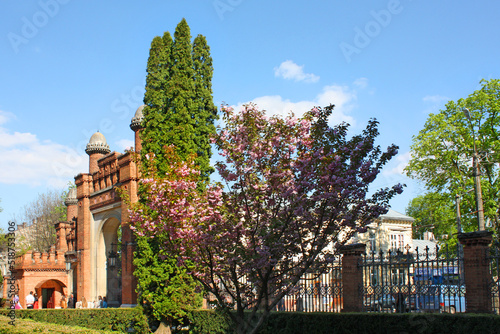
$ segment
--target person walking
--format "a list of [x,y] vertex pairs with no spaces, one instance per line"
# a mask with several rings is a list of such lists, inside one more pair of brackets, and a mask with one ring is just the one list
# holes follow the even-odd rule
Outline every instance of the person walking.
[[34,300],[33,309],[39,309],[39,299],[37,293],[35,292],[34,296]]
[[70,308],[75,308],[75,301],[73,293],[71,293],[67,303],[67,307]]
[[85,297],[83,296],[81,300],[81,307],[85,309],[86,308],[88,308],[87,302]]
[[29,309],[33,309],[33,307],[35,300],[33,295],[33,291],[30,291],[29,295],[26,296],[26,308]]
[[61,299],[60,305],[62,309],[66,309],[67,308],[67,304],[65,296],[63,295]]

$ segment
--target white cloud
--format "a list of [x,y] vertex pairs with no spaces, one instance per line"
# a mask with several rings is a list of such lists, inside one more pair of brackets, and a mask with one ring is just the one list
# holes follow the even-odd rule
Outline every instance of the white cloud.
[[[28,133],[12,132],[4,127],[0,127],[0,171],[0,183],[9,184],[20,184],[34,186],[63,187],[67,185],[68,181],[72,181],[75,175],[88,169],[88,157],[78,153],[69,147],[48,141],[40,141],[35,134]],[[13,117],[9,116],[5,116],[6,113],[0,111],[0,124],[3,124]]]
[[353,83],[353,85],[361,89],[363,89],[367,88],[368,84],[368,79],[364,77],[356,79]]
[[424,111],[425,114],[435,113],[439,112],[440,109],[444,108],[444,105],[450,100],[448,97],[439,95],[429,95],[422,98],[422,99],[427,106],[425,110]]
[[445,96],[437,95],[429,95],[424,97],[423,96],[423,101],[426,102],[428,102],[436,104],[445,102],[449,101],[449,98]]
[[300,66],[290,60],[287,60],[280,64],[280,66],[274,68],[274,73],[276,77],[281,77],[288,80],[301,81],[312,83],[319,81],[319,76],[315,75],[311,73],[304,73],[303,68],[305,66]]
[[120,151],[124,151],[129,150],[135,146],[135,144],[133,140],[125,139],[123,139],[116,142],[117,146],[118,144],[119,150]]
[[0,125],[1,125],[5,123],[9,120],[15,118],[14,114],[0,110]]
[[391,162],[392,165],[396,164],[393,168],[386,170],[383,171],[383,175],[389,176],[392,175],[403,175],[404,169],[408,164],[411,157],[410,151],[405,153],[399,154],[395,157],[393,162]]
[[[335,108],[329,122],[333,124],[337,124],[343,121],[350,123],[351,125],[355,125],[355,121],[353,117],[348,115],[353,107],[353,103],[356,99],[356,93],[347,86],[333,85],[323,87],[322,92],[317,95],[314,99],[294,102],[277,95],[273,96],[266,96],[258,97],[249,102],[256,103],[259,108],[267,111],[268,115],[276,115],[285,116],[292,111],[297,117],[301,117],[304,113],[316,106],[323,107],[334,104]],[[244,103],[238,103],[237,108],[241,107]]]

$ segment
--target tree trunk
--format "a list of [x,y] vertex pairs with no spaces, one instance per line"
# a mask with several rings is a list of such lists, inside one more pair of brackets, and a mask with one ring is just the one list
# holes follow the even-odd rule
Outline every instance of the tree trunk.
[[161,322],[159,327],[158,328],[154,333],[157,334],[171,334],[171,331],[170,326],[164,324],[164,322]]

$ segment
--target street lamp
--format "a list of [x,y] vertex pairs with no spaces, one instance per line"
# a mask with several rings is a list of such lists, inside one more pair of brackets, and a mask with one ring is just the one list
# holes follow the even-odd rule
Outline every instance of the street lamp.
[[72,265],[71,261],[67,260],[66,259],[65,265],[66,263],[66,270],[67,272],[71,271],[71,267]]
[[113,248],[115,247],[112,247],[118,244],[112,243],[111,244],[111,250],[108,254],[108,263],[109,269],[113,270],[117,265],[117,262],[118,254]]
[[77,262],[78,258],[78,253],[74,251],[67,251],[64,256],[65,256],[65,267],[68,274],[71,271],[73,262],[74,263]]
[[473,134],[473,146],[474,150],[473,159],[474,181],[475,190],[476,210],[477,217],[478,221],[478,227],[479,231],[485,230],[485,226],[483,205],[481,187],[480,178],[479,161],[479,157],[477,151],[475,140],[475,131],[473,127],[469,110],[466,108],[462,108],[463,113],[468,120],[472,130]]

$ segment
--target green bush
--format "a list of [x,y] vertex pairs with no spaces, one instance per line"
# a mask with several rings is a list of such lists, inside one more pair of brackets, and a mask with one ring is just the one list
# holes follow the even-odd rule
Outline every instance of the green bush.
[[231,320],[228,315],[224,314],[221,312],[214,310],[199,310],[195,311],[192,311],[188,318],[190,325],[190,333],[195,334],[223,334],[231,332],[232,324]]
[[[417,313],[397,314],[371,313],[310,313],[288,312],[272,312],[258,334],[321,334],[325,333],[332,334],[344,334],[365,333],[369,334],[390,333],[402,334],[409,333],[417,333],[428,334],[441,333],[466,334],[479,333],[492,334],[497,333],[500,326],[500,316],[485,314],[454,314]],[[219,333],[232,333],[232,326],[230,318],[214,311],[195,311],[190,318],[191,324],[190,329],[192,334]]]
[[[126,333],[133,330],[136,333],[149,333],[147,321],[140,308],[109,308],[105,309],[52,309],[30,310],[23,309],[14,311],[16,318],[25,319],[30,319],[39,322],[43,322],[74,326],[79,326],[97,330],[105,330]],[[0,314],[8,316],[11,310],[0,310]]]
[[[289,312],[272,312],[258,334],[321,334],[325,333],[332,334],[371,333],[375,334],[384,333],[394,333],[398,334],[411,333],[433,334],[438,333],[468,334],[477,333],[492,334],[497,333],[500,326],[500,316],[487,314],[453,314],[417,313],[395,314],[373,313],[311,313]],[[98,331],[111,331],[125,333],[133,329],[137,333],[150,333],[146,319],[140,308],[128,309],[94,309],[16,310],[15,314],[17,319],[31,319],[36,321],[83,327]],[[197,310],[188,315],[184,322],[189,324],[189,334],[232,334],[234,327],[228,315],[214,310]],[[0,310],[1,315],[8,315],[9,310]]]

